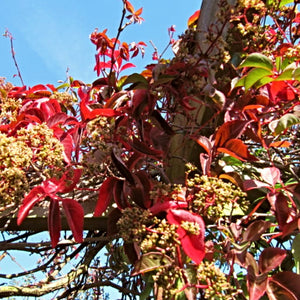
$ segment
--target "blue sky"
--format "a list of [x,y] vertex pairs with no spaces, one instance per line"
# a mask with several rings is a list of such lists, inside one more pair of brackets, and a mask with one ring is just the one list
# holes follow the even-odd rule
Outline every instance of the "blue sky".
[[[89,34],[97,28],[101,31],[108,28],[108,36],[115,37],[118,27],[122,9],[122,0],[88,0],[84,1],[56,0],[49,1],[45,0],[11,0],[1,2],[0,39],[0,76],[17,85],[21,85],[20,80],[13,77],[16,71],[11,55],[9,39],[2,36],[7,28],[14,37],[14,45],[16,56],[26,86],[32,86],[40,83],[44,84],[49,83],[56,85],[58,80],[66,80],[66,70],[69,69],[69,75],[88,83],[96,79],[96,73],[93,71],[95,48],[89,39]],[[143,41],[148,44],[145,59],[133,61],[137,66],[136,71],[140,71],[146,65],[151,62],[151,57],[153,49],[149,42],[151,40],[161,53],[168,42],[168,27],[174,24],[176,29],[175,38],[186,29],[187,20],[196,10],[200,8],[201,0],[132,0],[131,2],[135,9],[144,8],[142,16],[146,21],[141,24],[130,25],[122,34],[120,40],[129,43]]]

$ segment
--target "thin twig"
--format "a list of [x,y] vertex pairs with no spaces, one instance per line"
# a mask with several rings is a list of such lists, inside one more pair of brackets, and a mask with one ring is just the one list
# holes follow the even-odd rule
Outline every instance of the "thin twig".
[[16,58],[14,48],[13,41],[13,37],[11,33],[7,30],[6,30],[4,34],[4,36],[10,39],[10,44],[12,57],[16,68],[17,70],[17,75],[20,79],[21,82],[23,86],[25,85],[19,68]]

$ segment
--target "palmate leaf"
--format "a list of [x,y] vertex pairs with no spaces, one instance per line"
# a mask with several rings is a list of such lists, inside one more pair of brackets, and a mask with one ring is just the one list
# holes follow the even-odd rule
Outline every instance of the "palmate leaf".
[[215,139],[215,147],[222,147],[228,140],[235,139],[239,138],[245,130],[246,128],[249,123],[249,121],[241,120],[233,120],[225,123],[220,126],[216,134]]

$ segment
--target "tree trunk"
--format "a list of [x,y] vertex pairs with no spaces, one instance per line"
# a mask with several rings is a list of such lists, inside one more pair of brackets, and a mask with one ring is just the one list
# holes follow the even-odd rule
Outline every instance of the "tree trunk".
[[[215,81],[215,72],[219,67],[221,63],[218,57],[222,48],[220,40],[226,41],[227,32],[229,24],[228,17],[220,21],[221,10],[228,6],[228,10],[232,8],[236,5],[237,0],[203,0],[201,7],[201,12],[197,23],[196,38],[196,45],[191,50],[194,55],[196,51],[201,54],[209,71],[207,82],[203,85],[202,90],[209,85],[213,88]],[[186,162],[199,162],[199,147],[194,140],[189,139],[193,132],[186,133],[185,127],[194,128],[194,132],[201,126],[212,112],[207,110],[207,108],[199,103],[193,102],[194,110],[189,116],[189,118],[179,112],[174,119],[174,130],[178,132],[171,140],[169,152],[169,158],[167,172],[168,177],[172,183],[183,183],[185,179]],[[216,37],[212,44],[210,36],[210,33]],[[177,131],[181,128],[181,132]],[[218,45],[218,47],[213,46]]]

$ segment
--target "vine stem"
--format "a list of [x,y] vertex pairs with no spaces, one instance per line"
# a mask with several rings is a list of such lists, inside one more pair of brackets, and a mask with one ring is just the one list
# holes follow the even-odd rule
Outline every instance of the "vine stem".
[[111,67],[110,69],[108,78],[112,78],[111,77],[113,71],[113,67],[115,63],[116,59],[115,61],[114,55],[115,49],[117,44],[119,40],[119,37],[121,33],[124,29],[125,27],[129,25],[129,23],[126,23],[123,27],[123,23],[125,18],[126,12],[126,8],[125,1],[123,1],[123,7],[121,19],[120,21],[118,30],[117,35],[114,42],[111,55]]

